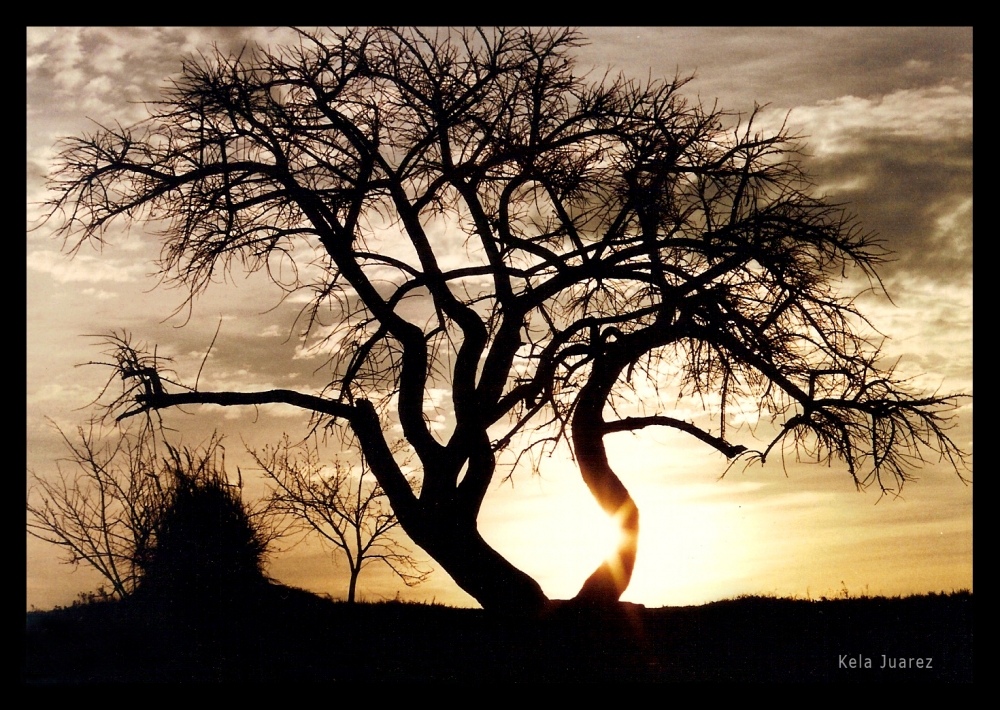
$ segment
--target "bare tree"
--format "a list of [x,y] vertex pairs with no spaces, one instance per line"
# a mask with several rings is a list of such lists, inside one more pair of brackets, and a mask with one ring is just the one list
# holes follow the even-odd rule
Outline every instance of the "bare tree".
[[[237,498],[243,483],[229,484],[222,461],[224,454],[220,437],[214,437],[201,449],[177,448],[157,439],[154,430],[145,425],[105,434],[94,424],[78,427],[75,439],[59,429],[69,456],[56,462],[56,474],[30,471],[26,507],[28,515],[27,530],[31,536],[64,548],[68,565],[90,564],[110,583],[110,595],[121,599],[135,592],[157,552],[158,536],[166,514],[175,501],[180,486],[233,485]],[[281,516],[266,502],[245,508],[253,531],[263,550],[284,531]]]
[[359,575],[364,568],[375,561],[386,565],[409,587],[425,581],[429,573],[394,536],[399,522],[393,513],[384,492],[375,480],[364,460],[356,468],[340,458],[335,459],[331,467],[321,464],[317,443],[306,441],[294,447],[287,436],[281,444],[263,451],[251,453],[264,474],[274,485],[270,498],[276,510],[282,511],[303,524],[307,531],[317,534],[347,558],[349,573],[348,603],[355,602]]
[[[207,391],[166,382],[150,355],[146,367],[132,367],[130,357],[111,359],[127,386],[110,406],[119,419],[178,405],[288,403],[314,413],[317,425],[348,428],[407,534],[486,608],[534,611],[547,601],[538,584],[486,544],[476,526],[480,505],[501,464],[569,442],[589,490],[623,528],[620,549],[585,582],[581,599],[616,600],[629,583],[636,553],[638,509],[607,457],[604,438],[612,432],[659,425],[685,431],[726,456],[764,459],[785,444],[818,461],[840,460],[857,485],[897,491],[924,456],[941,456],[959,472],[963,454],[946,434],[955,397],[910,391],[879,358],[879,340],[840,285],[849,271],[880,287],[876,271],[886,252],[839,207],[815,196],[797,161],[797,143],[785,130],[762,131],[757,114],[739,117],[682,99],[683,79],[638,83],[619,77],[592,82],[575,74],[571,54],[582,38],[570,29],[503,29],[458,31],[376,28],[301,34],[298,45],[190,60],[146,121],[131,128],[112,127],[65,143],[52,176],[49,213],[70,250],[101,239],[110,222],[157,220],[163,227],[162,276],[188,287],[192,298],[231,267],[265,271],[274,259],[318,255],[319,281],[295,284],[316,294],[307,316],[337,323],[329,385],[323,393]],[[729,439],[726,411],[737,403],[773,420],[776,434],[756,450]],[[717,424],[708,429],[668,415],[670,382],[683,394],[718,395]],[[383,434],[398,423],[421,469],[421,489],[413,490]],[[441,404],[451,429],[443,436],[424,418],[432,387],[448,387],[451,399]]]
[[120,599],[134,592],[141,574],[141,566],[166,500],[169,483],[162,478],[154,459],[149,455],[148,442],[142,429],[137,437],[128,431],[115,438],[102,438],[97,428],[78,427],[76,440],[58,430],[70,456],[57,462],[56,475],[29,472],[30,483],[27,493],[28,533],[37,538],[59,546],[65,550],[67,563],[74,565],[85,563],[97,570],[111,586],[110,593]]

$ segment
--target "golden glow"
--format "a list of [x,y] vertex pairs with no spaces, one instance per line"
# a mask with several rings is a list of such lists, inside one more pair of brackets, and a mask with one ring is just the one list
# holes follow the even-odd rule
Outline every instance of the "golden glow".
[[[878,500],[878,495],[857,493],[846,478],[825,467],[791,464],[787,478],[780,464],[732,471],[720,480],[726,460],[682,435],[616,435],[608,438],[610,461],[630,492],[641,514],[636,564],[624,600],[652,606],[699,604],[744,594],[774,594],[803,597],[836,596],[846,586],[852,593],[905,594],[971,588],[971,528],[963,522],[971,514],[971,495],[948,471],[925,472],[925,479],[908,489],[904,500]],[[548,458],[542,477],[525,476],[491,491],[482,510],[481,531],[500,553],[537,580],[551,598],[564,599],[574,596],[590,574],[624,542],[620,515],[606,516],[591,496],[570,458]],[[923,573],[916,577],[910,568],[914,559],[921,559]]]

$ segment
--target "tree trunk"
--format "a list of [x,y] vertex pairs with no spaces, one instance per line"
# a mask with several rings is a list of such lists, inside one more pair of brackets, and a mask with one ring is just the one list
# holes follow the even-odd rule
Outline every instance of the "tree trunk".
[[[363,415],[355,418],[352,425],[361,442],[372,471],[385,492],[402,529],[448,573],[457,584],[479,602],[484,609],[507,614],[538,614],[549,601],[536,581],[510,563],[483,539],[477,528],[476,519],[492,470],[493,463],[488,440],[483,429],[479,461],[471,463],[467,475],[483,480],[484,486],[471,491],[456,487],[458,468],[454,460],[425,463],[424,483],[419,497],[415,496],[399,469],[385,443],[378,418],[370,404],[364,401],[357,404]],[[473,468],[483,466],[481,477],[474,474]]]
[[602,436],[589,436],[587,429],[574,426],[574,446],[583,479],[604,510],[618,522],[620,536],[614,553],[587,579],[576,598],[582,601],[598,603],[606,603],[618,601],[630,582],[637,554],[639,523],[639,512],[633,500],[608,463]]
[[443,514],[422,514],[419,526],[403,527],[417,545],[425,550],[452,578],[461,588],[475,598],[484,609],[510,615],[535,615],[543,609],[548,599],[536,581],[510,563],[483,539],[474,522],[460,522],[465,516]]
[[609,358],[600,358],[594,364],[594,375],[581,391],[572,423],[572,437],[576,458],[584,481],[604,511],[619,523],[620,537],[615,551],[585,582],[575,599],[588,603],[612,603],[618,601],[630,582],[636,557],[639,527],[639,515],[637,507],[627,490],[610,466],[604,442],[605,426],[603,410],[608,394],[621,369],[620,365],[608,362]]
[[357,581],[360,571],[360,564],[357,569],[353,568],[352,567],[350,576],[348,596],[348,603],[354,604],[356,600],[356,593]]

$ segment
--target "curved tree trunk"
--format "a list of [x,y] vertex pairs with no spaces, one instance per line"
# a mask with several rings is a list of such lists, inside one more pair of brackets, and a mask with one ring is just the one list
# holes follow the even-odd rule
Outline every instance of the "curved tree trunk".
[[510,563],[482,538],[476,524],[477,513],[493,469],[493,456],[484,430],[478,456],[473,456],[464,484],[480,479],[481,485],[471,490],[466,486],[457,486],[459,455],[449,460],[446,456],[424,468],[424,484],[419,498],[415,495],[395,462],[382,434],[379,419],[368,401],[358,401],[358,415],[352,419],[352,426],[360,441],[373,474],[385,492],[402,529],[447,572],[460,587],[478,601],[484,609],[512,614],[537,614],[549,601],[536,581]]
[[421,516],[418,525],[403,526],[411,539],[433,557],[461,588],[472,596],[487,610],[514,615],[533,615],[539,613],[549,601],[539,584],[528,575],[514,566],[495,550],[482,538],[474,522],[459,522],[469,517],[439,510]]
[[630,582],[636,558],[639,527],[639,512],[631,496],[609,464],[604,439],[606,431],[603,415],[604,404],[621,368],[610,366],[600,358],[594,363],[594,375],[581,391],[572,422],[572,436],[574,449],[583,480],[604,511],[619,523],[620,537],[615,550],[586,581],[577,596],[577,600],[592,603],[609,603],[618,601]]

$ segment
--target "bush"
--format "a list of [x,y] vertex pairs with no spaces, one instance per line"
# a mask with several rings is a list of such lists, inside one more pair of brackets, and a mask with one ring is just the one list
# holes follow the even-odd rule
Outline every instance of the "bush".
[[213,600],[228,601],[247,586],[266,581],[263,568],[268,539],[241,498],[241,487],[229,483],[219,456],[220,448],[214,440],[204,453],[171,449],[168,461],[174,479],[167,504],[155,526],[153,541],[140,565],[142,569],[141,591],[159,596],[197,600],[201,603]]

